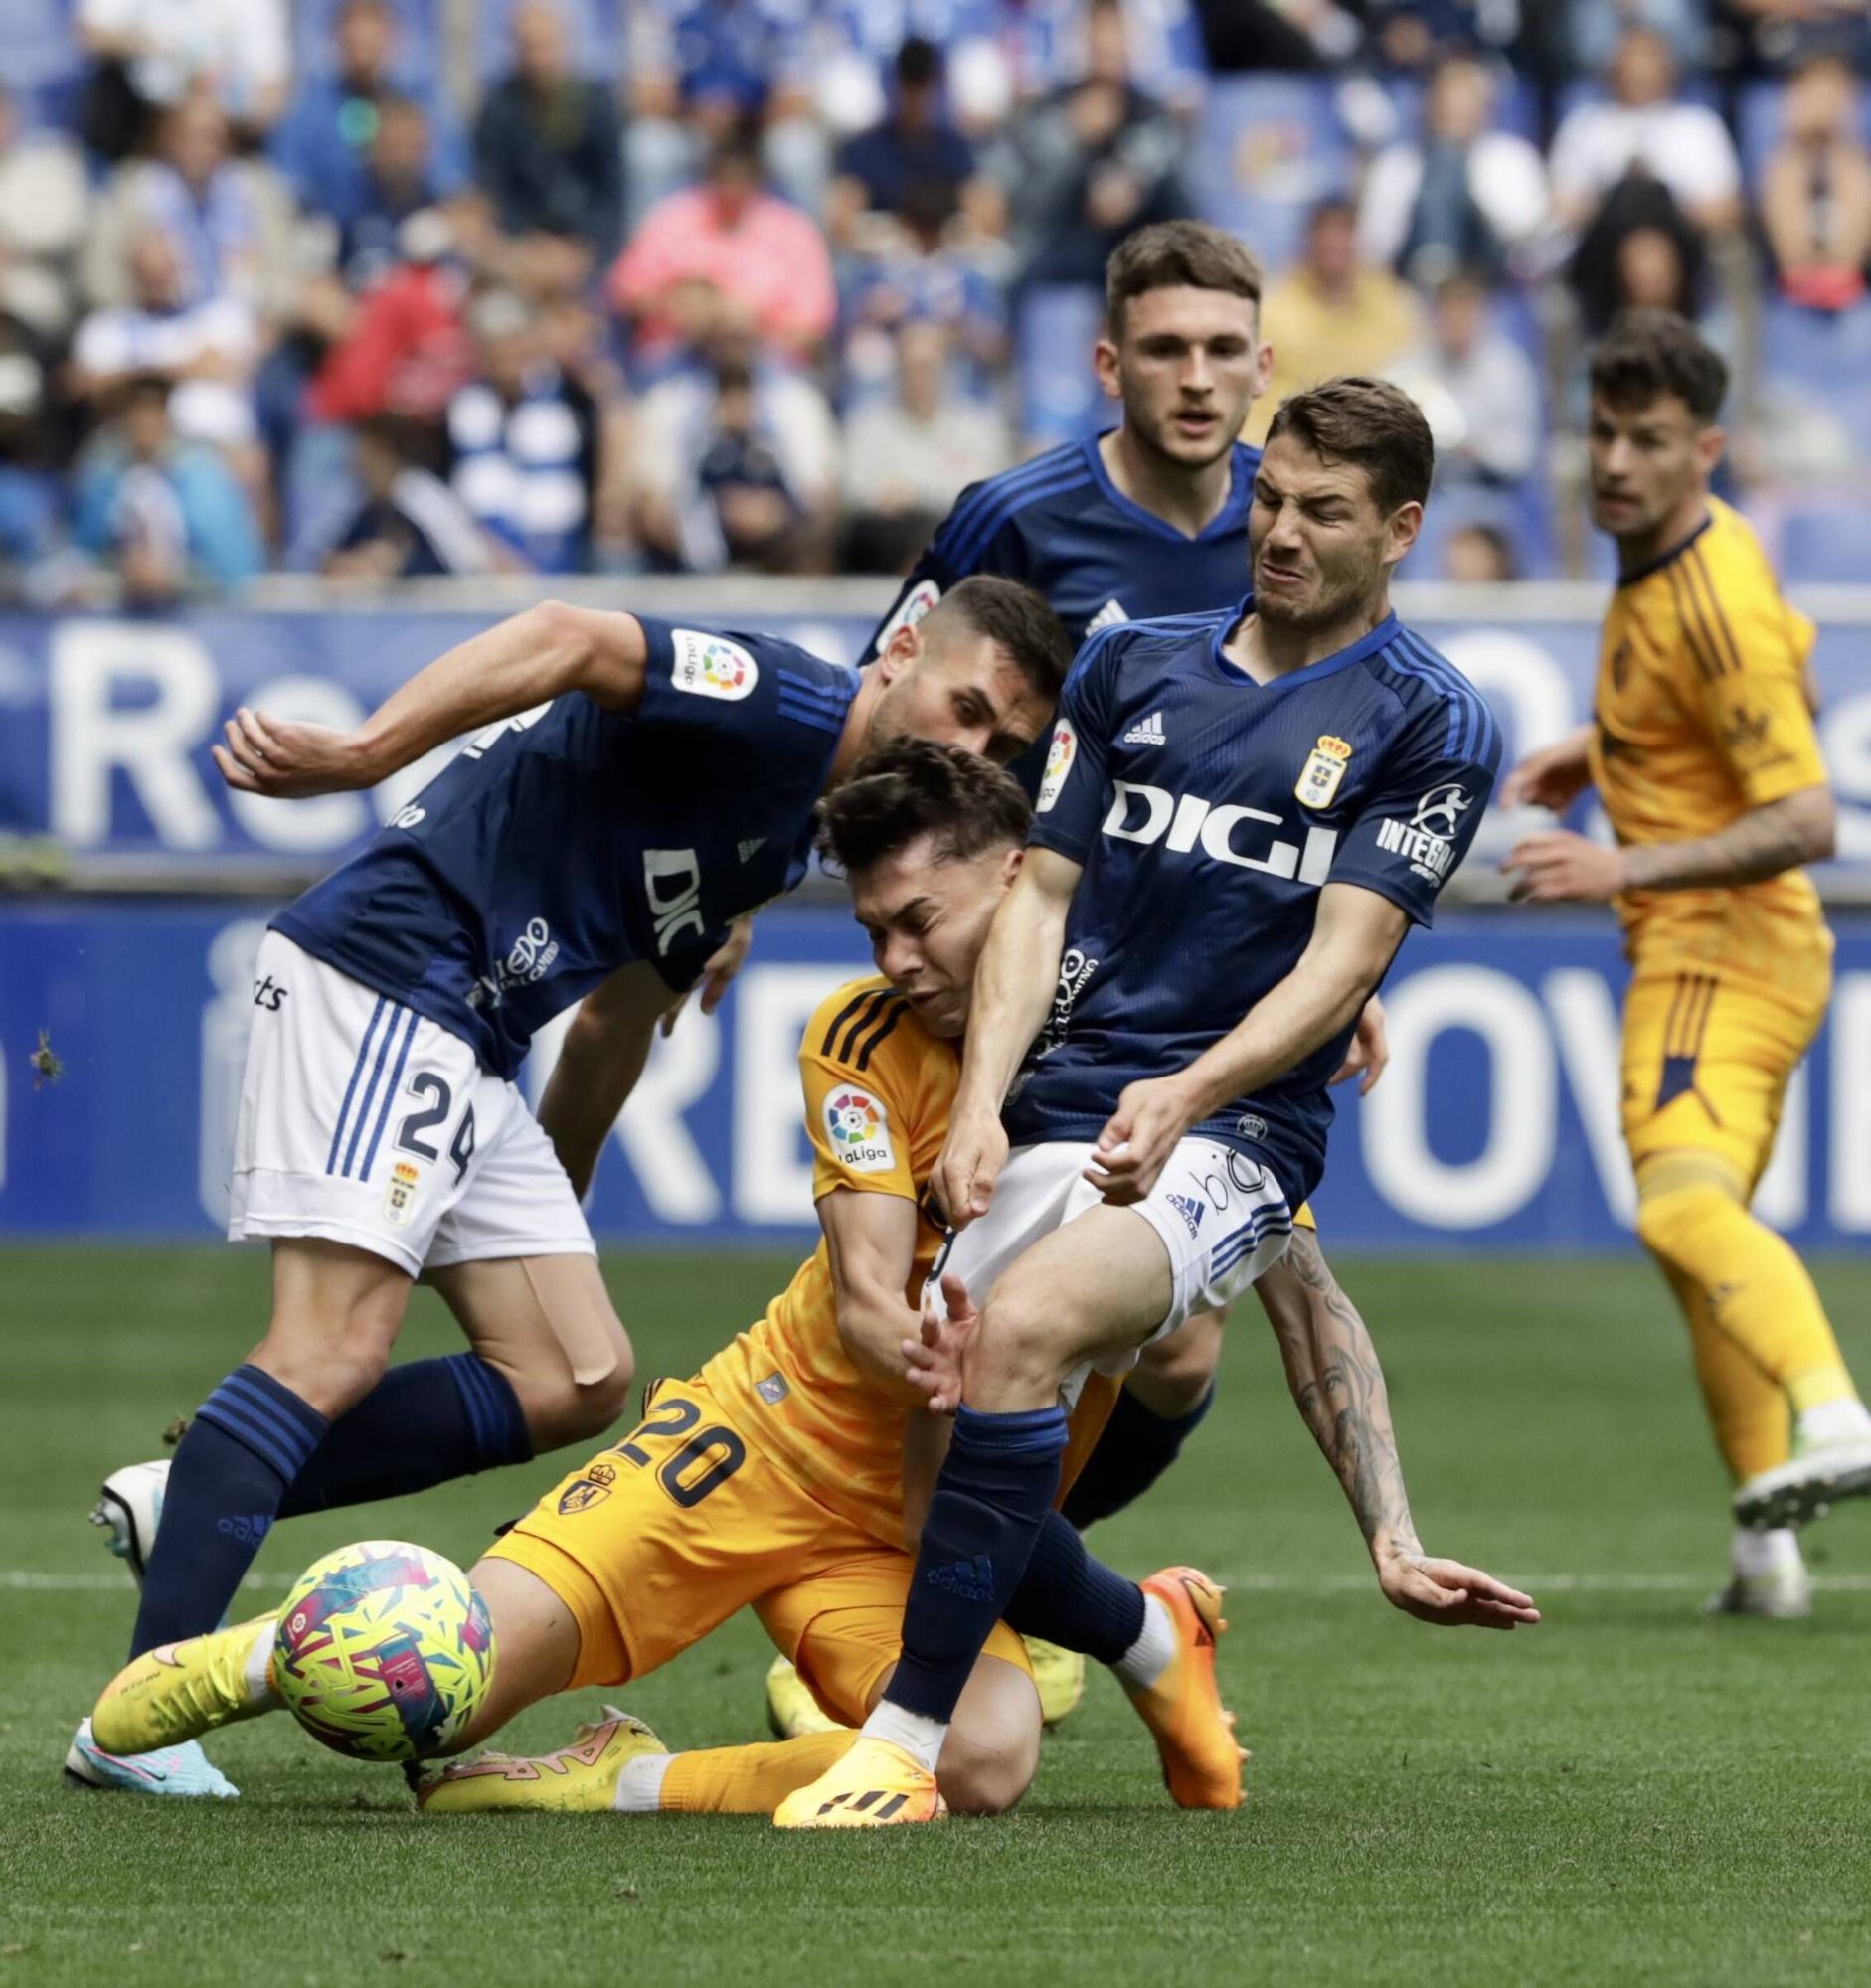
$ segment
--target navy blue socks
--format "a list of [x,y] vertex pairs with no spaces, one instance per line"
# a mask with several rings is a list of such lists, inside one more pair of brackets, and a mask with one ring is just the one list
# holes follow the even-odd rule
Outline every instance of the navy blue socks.
[[1216,1395],[1212,1384],[1200,1403],[1184,1416],[1169,1419],[1155,1414],[1127,1388],[1120,1392],[1109,1418],[1082,1472],[1071,1486],[1062,1507],[1065,1517],[1080,1530],[1122,1509],[1142,1495],[1173,1462],[1189,1436],[1208,1413]]
[[365,1399],[331,1423],[328,1433],[279,1500],[278,1518],[416,1492],[480,1470],[531,1459],[533,1447],[519,1401],[505,1376],[472,1352],[393,1366]]
[[995,1621],[1003,1617],[1019,1587],[1056,1494],[1068,1423],[1060,1408],[1008,1413],[986,1413],[962,1406],[956,1412],[954,1432],[924,1529],[904,1621],[904,1653],[886,1693],[888,1702],[919,1717],[946,1724]]
[[228,1376],[201,1407],[173,1458],[155,1544],[147,1568],[130,1653],[133,1658],[154,1646],[215,1629],[278,1512],[282,1496],[327,1433],[327,1419],[291,1390],[255,1366],[244,1365]]
[[1046,1513],[1021,1583],[1004,1613],[1007,1623],[1022,1634],[1035,1636],[1112,1666],[1133,1648],[1144,1627],[1145,1605],[1142,1590],[1092,1557],[1075,1527],[1057,1510]]

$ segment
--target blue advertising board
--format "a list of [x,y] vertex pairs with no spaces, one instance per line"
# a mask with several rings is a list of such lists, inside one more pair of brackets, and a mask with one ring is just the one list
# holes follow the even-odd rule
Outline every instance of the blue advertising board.
[[[487,615],[362,610],[322,613],[203,611],[163,618],[0,615],[0,836],[48,837],[93,873],[126,864],[211,887],[237,873],[318,874],[346,856],[426,781],[449,747],[367,794],[341,794],[288,803],[228,791],[208,755],[225,720],[239,704],[349,728],[425,662],[489,624]],[[1510,755],[1543,744],[1587,715],[1598,641],[1593,618],[1450,620],[1430,615],[1415,621],[1480,687],[1501,722]],[[1843,806],[1840,855],[1853,866],[1871,865],[1871,625],[1843,620],[1822,626],[1816,668],[1826,697],[1820,736]],[[772,612],[757,622],[832,657],[852,657],[870,632],[869,617]],[[1479,857],[1497,854],[1516,829],[1498,816],[1484,827]],[[746,619],[707,611],[697,600],[692,610],[700,621]]]
[[[1617,1006],[1623,975],[1610,914],[1446,911],[1434,932],[1411,938],[1387,992],[1394,1063],[1368,1099],[1343,1094],[1318,1214],[1335,1246],[1423,1250],[1473,1245],[1574,1251],[1626,1247],[1632,1197],[1617,1128]],[[205,902],[100,906],[49,901],[0,909],[0,1240],[66,1235],[211,1238],[225,1219],[228,1158],[253,1001],[252,965],[264,914]],[[793,1240],[810,1232],[810,1160],[801,1124],[795,1055],[803,1023],[822,994],[869,966],[861,933],[838,910],[779,908],[761,918],[750,964],[715,1018],[690,1011],[656,1052],[602,1162],[591,1207],[599,1238],[626,1242]],[[1795,1082],[1761,1205],[1768,1217],[1807,1245],[1860,1246],[1871,1232],[1871,918],[1839,920],[1838,988],[1826,1030]],[[548,1031],[522,1080],[536,1097],[556,1045]],[[32,1060],[42,1032],[65,1074],[38,1081]]]

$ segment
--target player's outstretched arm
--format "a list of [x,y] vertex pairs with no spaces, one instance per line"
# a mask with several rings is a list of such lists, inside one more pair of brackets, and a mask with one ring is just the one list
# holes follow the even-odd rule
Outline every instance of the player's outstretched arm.
[[1056,993],[1068,911],[1084,866],[1058,852],[1031,845],[1018,874],[996,912],[975,973],[962,1068],[948,1133],[931,1183],[956,1229],[986,1213],[1007,1148],[999,1117],[1008,1086],[1048,1015]]
[[212,747],[217,764],[229,786],[280,798],[371,787],[449,740],[578,690],[607,708],[631,712],[641,703],[648,652],[643,627],[632,614],[582,609],[547,600],[448,650],[406,682],[352,733],[264,716],[243,707],[225,726],[226,744]]
[[1835,850],[1837,807],[1832,787],[1818,784],[1748,810],[1721,831],[1692,840],[1614,848],[1562,830],[1524,837],[1501,863],[1514,880],[1510,895],[1517,902],[1605,902],[1629,891],[1662,892],[1690,889],[1731,888],[1763,881],[1794,868],[1829,858]]
[[1382,1590],[1394,1606],[1431,1623],[1507,1629],[1540,1620],[1531,1598],[1473,1568],[1425,1555],[1415,1527],[1398,1454],[1384,1376],[1372,1341],[1356,1306],[1337,1283],[1309,1231],[1295,1228],[1287,1254],[1256,1287],[1280,1346],[1292,1399],[1342,1487],[1368,1546]]
[[1176,1145],[1193,1127],[1237,1097],[1261,1088],[1352,1025],[1376,990],[1408,927],[1406,913],[1388,899],[1354,884],[1327,884],[1321,891],[1312,938],[1294,966],[1230,1033],[1179,1074],[1127,1084],[1102,1134],[1086,1176],[1112,1205],[1130,1205],[1147,1197]]

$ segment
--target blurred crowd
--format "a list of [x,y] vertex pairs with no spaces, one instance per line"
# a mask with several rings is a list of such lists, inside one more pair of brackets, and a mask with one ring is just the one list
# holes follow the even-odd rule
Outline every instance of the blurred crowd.
[[1857,578],[1856,484],[1871,428],[1871,161],[1862,71],[1871,54],[1871,0],[21,0],[46,12],[37,72],[0,90],[0,597],[159,605],[283,568],[361,586],[439,573],[901,570],[965,482],[1110,421],[1089,370],[1105,256],[1136,225],[1196,212],[1238,229],[1269,265],[1264,314],[1279,392],[1333,371],[1383,372],[1407,384],[1430,413],[1441,450],[1436,529],[1412,576],[1482,579],[1591,570],[1576,494],[1584,346],[1623,304],[1664,305],[1695,317],[1735,366],[1729,486],[1781,521],[1797,572]]

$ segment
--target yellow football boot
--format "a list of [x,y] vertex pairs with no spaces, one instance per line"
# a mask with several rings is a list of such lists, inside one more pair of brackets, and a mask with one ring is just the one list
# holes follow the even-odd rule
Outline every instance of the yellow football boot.
[[531,1759],[492,1751],[426,1779],[417,1790],[420,1808],[432,1813],[474,1813],[498,1811],[609,1811],[616,1806],[619,1778],[627,1760],[669,1750],[646,1724],[608,1705],[602,1722],[579,1724],[573,1744]]
[[1086,1658],[1082,1653],[1071,1651],[1030,1635],[1024,1639],[1041,1705],[1043,1725],[1049,1728],[1057,1726],[1076,1710],[1083,1696],[1086,1676]]
[[1181,1566],[1160,1571],[1140,1583],[1145,1593],[1155,1595],[1167,1608],[1177,1636],[1178,1652],[1156,1683],[1130,1699],[1157,1743],[1167,1787],[1179,1806],[1194,1809],[1233,1809],[1242,1803],[1242,1763],[1248,1756],[1234,1737],[1235,1715],[1220,1702],[1215,1666],[1217,1639],[1228,1626],[1221,1614],[1223,1590],[1200,1571]]
[[783,1740],[846,1729],[825,1714],[788,1659],[777,1655],[768,1669],[765,1684],[768,1726],[776,1737]]
[[788,1829],[873,1827],[936,1821],[947,1813],[936,1779],[914,1756],[893,1742],[859,1734],[848,1751],[818,1779],[784,1798],[772,1816],[775,1826]]
[[[272,1710],[277,1702],[266,1687],[274,1616],[268,1615],[150,1650],[130,1663],[107,1685],[91,1714],[92,1739],[105,1752],[128,1756],[182,1743],[210,1731]],[[256,1641],[263,1629],[264,1643],[256,1658],[266,1668],[250,1677]]]

